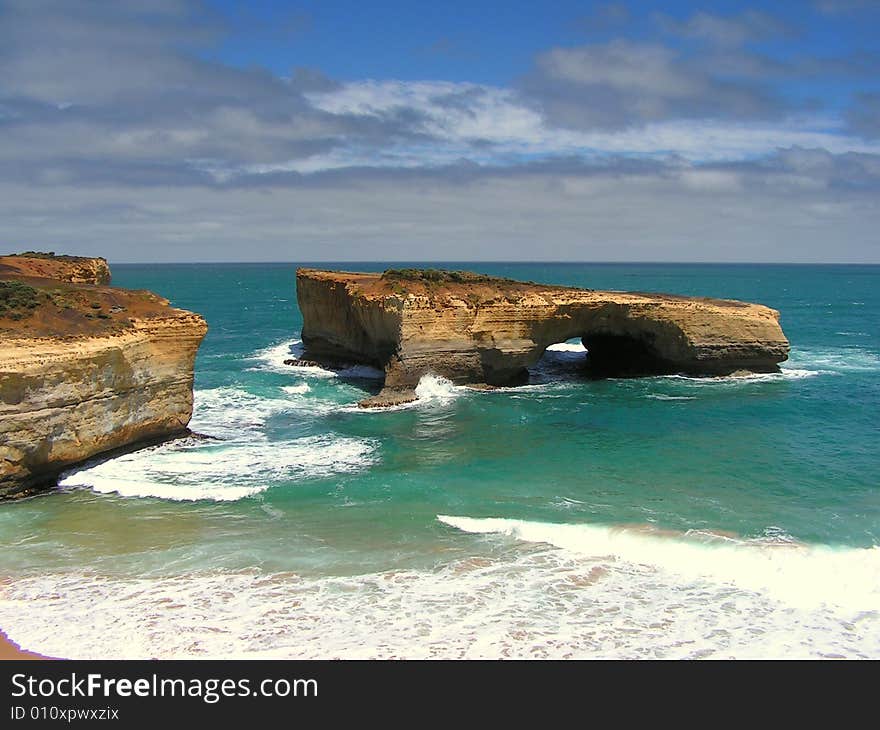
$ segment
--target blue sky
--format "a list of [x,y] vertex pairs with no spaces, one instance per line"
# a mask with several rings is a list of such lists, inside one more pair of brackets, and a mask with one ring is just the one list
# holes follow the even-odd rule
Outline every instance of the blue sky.
[[[696,13],[710,11],[714,16],[735,18],[750,6],[741,2],[683,2],[595,3],[560,0],[538,3],[533,1],[416,3],[403,1],[375,3],[355,2],[313,2],[295,3],[271,1],[212,0],[208,5],[217,10],[230,33],[211,55],[228,63],[243,66],[259,64],[282,76],[296,66],[313,66],[338,79],[393,78],[408,80],[439,79],[509,86],[529,70],[534,56],[553,46],[573,46],[623,37],[646,41],[657,37],[657,15],[668,16],[682,23]],[[879,6],[840,3],[838,12],[827,12],[835,4],[812,4],[807,0],[753,4],[753,9],[769,8],[786,31],[755,41],[755,45],[777,59],[805,53],[818,56],[844,55],[855,49],[878,51]],[[838,97],[836,84],[820,83],[813,92]],[[675,47],[685,47],[681,40],[667,35],[666,42]]]
[[222,0],[0,0],[0,234],[7,249],[32,248],[108,256],[113,261],[492,259],[880,262],[880,2],[876,0],[807,0],[760,5],[740,2],[283,2]]

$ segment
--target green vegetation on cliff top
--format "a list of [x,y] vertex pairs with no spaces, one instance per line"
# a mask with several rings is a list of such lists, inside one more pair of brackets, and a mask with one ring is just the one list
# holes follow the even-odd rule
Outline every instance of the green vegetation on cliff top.
[[45,297],[34,288],[16,280],[0,281],[0,317],[6,317],[17,320],[29,316]]
[[9,255],[21,258],[70,261],[77,261],[83,259],[84,257],[73,256],[69,255],[57,254],[55,252],[26,251],[18,253],[12,254]]
[[492,283],[511,282],[515,280],[465,271],[453,271],[434,269],[425,269],[406,268],[402,269],[388,269],[382,275],[383,279],[391,281],[402,281],[432,283]]

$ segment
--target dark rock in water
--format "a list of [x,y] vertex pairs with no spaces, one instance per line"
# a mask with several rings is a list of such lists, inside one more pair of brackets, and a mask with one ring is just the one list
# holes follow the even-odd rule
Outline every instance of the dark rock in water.
[[377,395],[369,397],[360,401],[357,405],[362,408],[383,408],[397,406],[416,401],[418,398],[413,389],[389,389],[385,388]]
[[291,358],[283,361],[283,364],[290,366],[305,367],[315,367],[333,369],[331,365],[327,364],[323,364],[313,360],[297,358]]

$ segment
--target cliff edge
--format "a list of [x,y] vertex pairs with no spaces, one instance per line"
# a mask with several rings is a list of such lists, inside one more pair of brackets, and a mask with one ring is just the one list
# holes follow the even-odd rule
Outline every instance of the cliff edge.
[[[97,283],[109,280],[109,269],[103,259],[44,258],[0,256],[0,498],[20,496],[52,483],[63,469],[103,452],[184,433],[192,414],[194,359],[208,327],[201,316],[171,307],[168,301],[149,292],[119,289]],[[54,271],[61,279],[46,276]]]
[[73,283],[110,284],[111,274],[107,261],[103,258],[92,258],[61,255],[57,256],[53,253],[26,252],[19,254],[0,256],[0,278],[41,278]]
[[789,344],[779,324],[779,313],[765,306],[737,301],[658,294],[587,290],[514,281],[465,272],[426,270],[390,270],[380,274],[298,269],[297,296],[303,319],[304,357],[319,361],[355,361],[372,365],[385,371],[385,387],[380,395],[361,402],[365,406],[387,405],[415,399],[413,389],[423,374],[434,373],[459,384],[505,385],[524,381],[528,368],[536,363],[549,345],[579,337],[588,351],[587,365],[595,377],[663,374],[726,375],[739,371],[775,372],[788,355]]

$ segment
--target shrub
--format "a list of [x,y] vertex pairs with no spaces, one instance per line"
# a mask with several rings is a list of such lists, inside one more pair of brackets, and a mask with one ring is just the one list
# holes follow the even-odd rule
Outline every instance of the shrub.
[[55,252],[47,252],[29,251],[25,251],[14,255],[25,258],[47,259],[51,259],[56,257]]
[[20,319],[30,314],[39,304],[42,298],[37,290],[19,281],[13,280],[11,281],[0,281],[0,316],[5,316],[14,319]]
[[450,283],[499,283],[508,282],[512,280],[466,271],[451,271],[435,269],[420,269],[407,268],[403,269],[389,269],[382,274],[382,278],[389,281],[404,281],[421,282],[429,284]]

